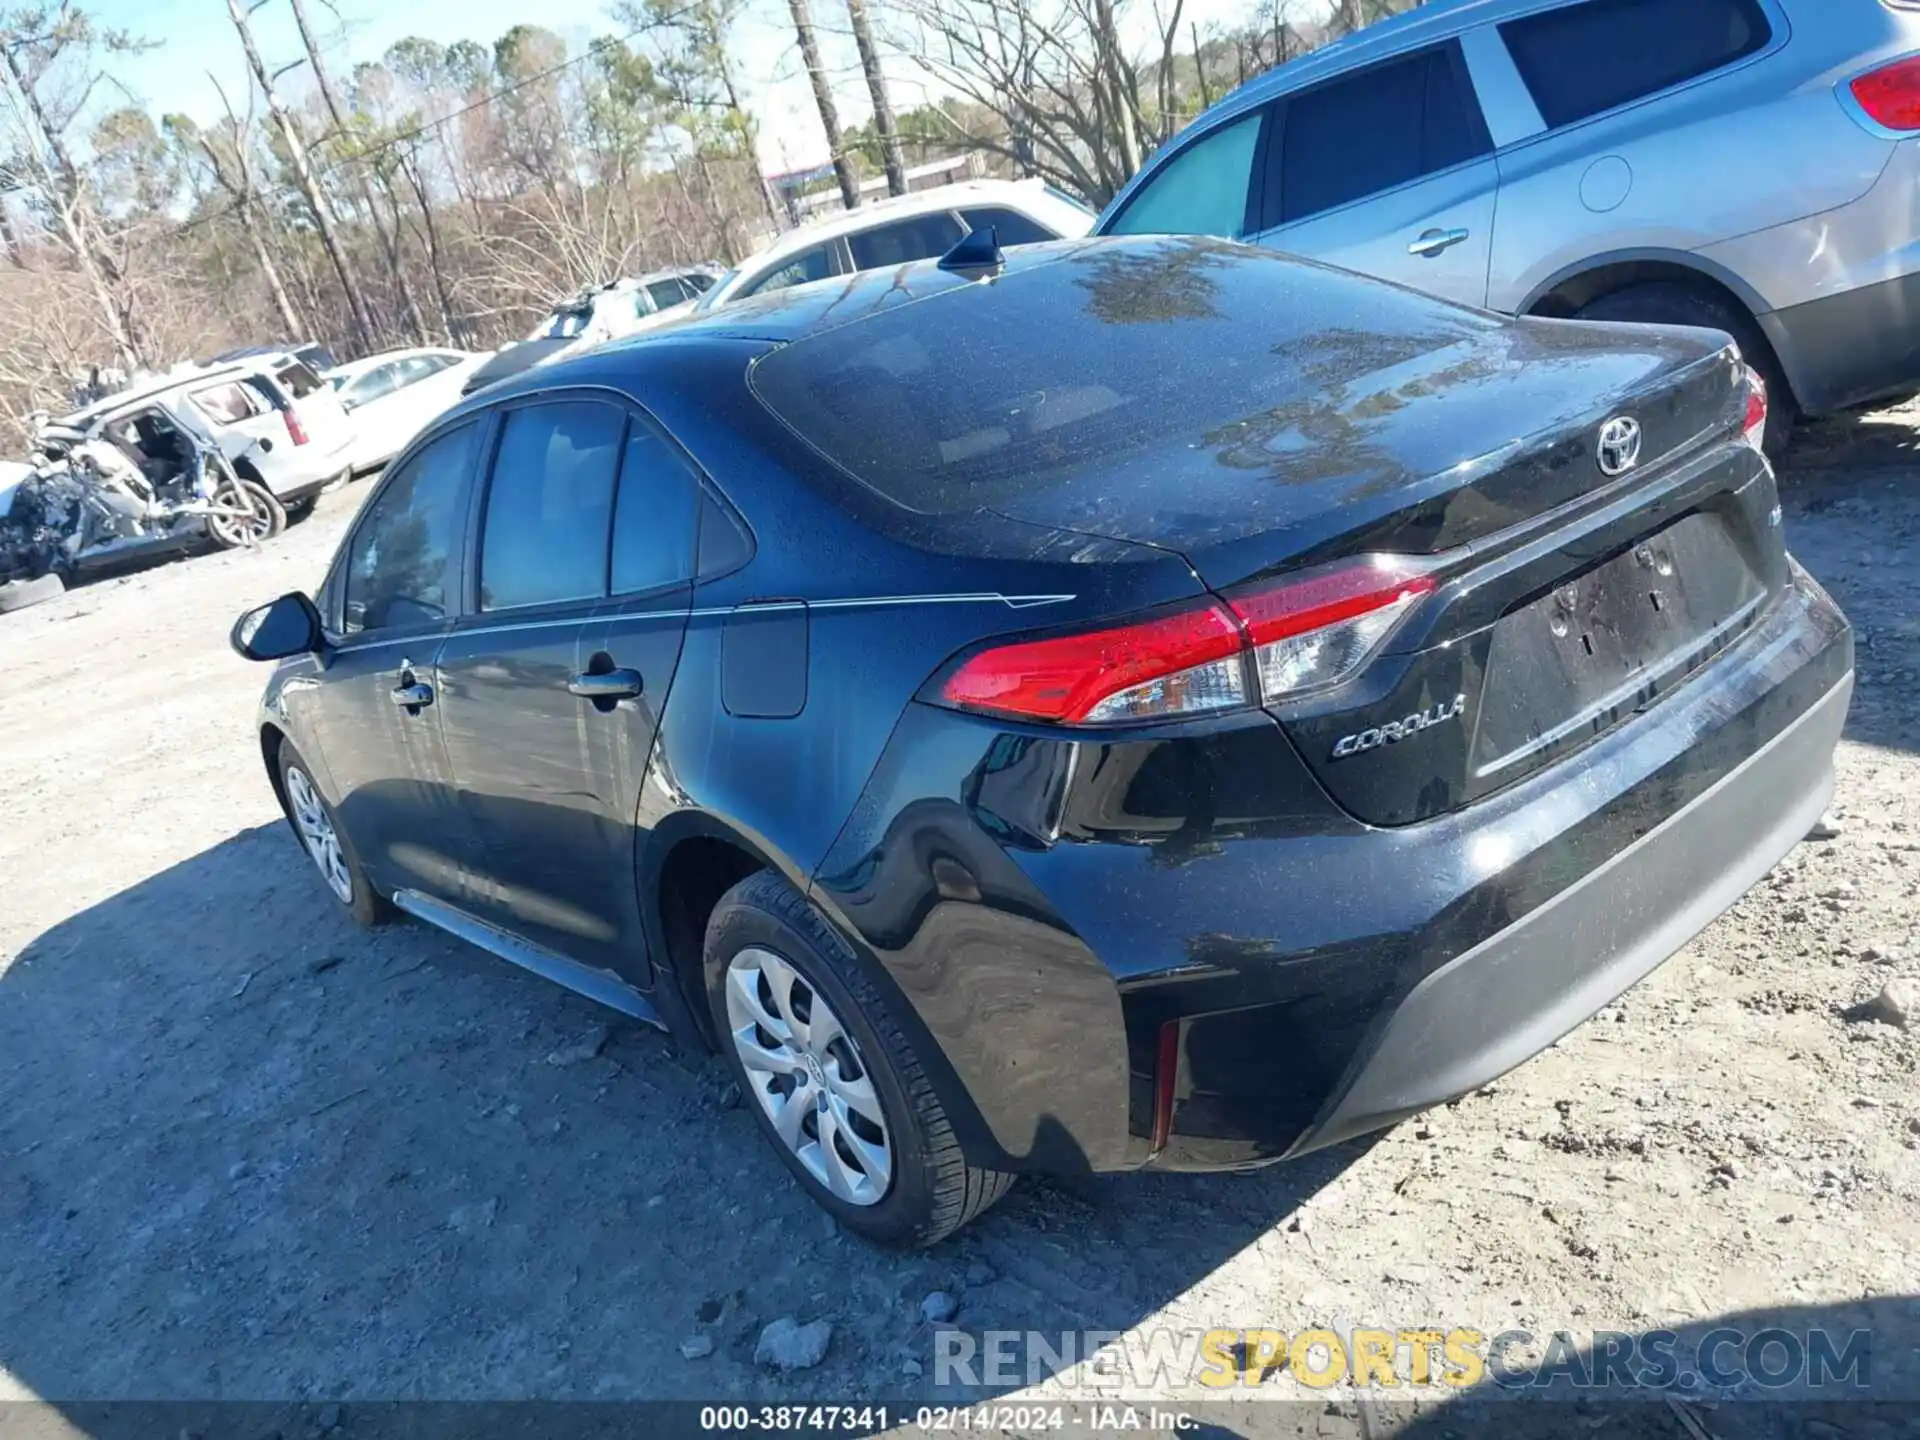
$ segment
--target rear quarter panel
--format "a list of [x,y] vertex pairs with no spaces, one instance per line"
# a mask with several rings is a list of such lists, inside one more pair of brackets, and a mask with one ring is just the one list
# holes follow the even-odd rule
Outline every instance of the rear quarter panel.
[[[1519,313],[1558,278],[1613,256],[1690,252],[1845,206],[1872,190],[1893,153],[1893,142],[1870,134],[1845,113],[1834,87],[1900,30],[1897,22],[1880,23],[1867,13],[1886,14],[1871,0],[1841,0],[1788,13],[1774,0],[1761,0],[1775,31],[1768,48],[1730,67],[1611,112],[1512,144],[1500,152],[1501,190],[1490,267],[1489,305]],[[1767,308],[1791,302],[1785,253],[1778,264],[1740,275]]]

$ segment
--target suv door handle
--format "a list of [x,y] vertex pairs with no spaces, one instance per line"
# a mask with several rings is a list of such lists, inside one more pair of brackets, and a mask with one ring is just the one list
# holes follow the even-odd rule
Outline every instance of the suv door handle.
[[432,705],[434,698],[433,687],[425,683],[413,683],[395,687],[390,692],[390,698],[393,704],[416,711],[421,707]]
[[1437,256],[1452,247],[1466,242],[1470,237],[1470,232],[1465,228],[1449,229],[1436,229],[1426,230],[1409,248],[1409,255],[1431,258]]
[[580,673],[568,683],[569,692],[578,697],[599,701],[610,701],[637,697],[643,693],[643,679],[639,672],[625,668],[618,668],[602,673]]

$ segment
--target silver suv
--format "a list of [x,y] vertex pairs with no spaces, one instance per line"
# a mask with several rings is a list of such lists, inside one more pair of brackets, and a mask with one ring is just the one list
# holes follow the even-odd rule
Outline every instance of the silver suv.
[[1095,233],[1205,233],[1244,238],[1506,313],[1706,325],[1732,333],[1774,390],[1769,445],[1782,441],[1795,411],[1822,413],[1920,384],[1920,0],[1437,0],[1263,75],[1221,101],[1154,157],[1109,206]]

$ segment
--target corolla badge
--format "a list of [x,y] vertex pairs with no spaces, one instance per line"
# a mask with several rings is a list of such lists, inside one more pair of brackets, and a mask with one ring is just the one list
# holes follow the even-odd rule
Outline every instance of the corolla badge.
[[1629,416],[1617,416],[1604,423],[1599,432],[1597,448],[1598,464],[1605,475],[1615,477],[1624,474],[1639,462],[1642,443],[1642,428],[1636,420]]
[[1334,746],[1331,758],[1340,759],[1412,738],[1434,726],[1460,717],[1465,710],[1466,696],[1460,693],[1450,702],[1441,702],[1399,720],[1342,737]]

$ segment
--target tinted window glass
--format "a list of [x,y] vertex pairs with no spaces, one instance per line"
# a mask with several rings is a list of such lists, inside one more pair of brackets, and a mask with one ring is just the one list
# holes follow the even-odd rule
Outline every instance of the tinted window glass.
[[659,309],[666,309],[681,303],[688,297],[677,279],[668,279],[651,283],[647,288],[655,307]]
[[[944,514],[1027,500],[1063,485],[1093,498],[1087,521],[1111,523],[1097,506],[1142,503],[1207,506],[1206,486],[1281,485],[1317,444],[1330,375],[1386,373],[1467,343],[1503,323],[1423,296],[1298,263],[1275,253],[1196,238],[1171,238],[1115,247],[1081,248],[1054,264],[1009,273],[997,284],[968,290],[965,323],[957,323],[948,296],[874,312],[775,349],[754,365],[751,383],[760,400],[855,479],[911,510]],[[1360,438],[1397,424],[1399,405],[1343,410],[1355,429],[1341,456],[1382,486],[1397,485],[1390,452]],[[1193,478],[1194,493],[1169,487],[1169,464]]]
[[722,574],[745,562],[751,552],[749,542],[733,515],[710,494],[702,490],[697,575],[704,580]]
[[1499,28],[1520,73],[1549,127],[1568,124],[1683,82],[1758,51],[1770,41],[1769,24],[1753,0],[1588,0],[1582,3],[1504,23]]
[[566,402],[515,409],[506,414],[488,491],[480,570],[481,608],[486,610],[599,597],[606,593],[608,541],[614,486],[626,417],[620,409],[591,402]]
[[741,297],[773,291],[830,277],[837,272],[830,246],[822,245],[802,252],[757,281],[749,283],[739,292]]
[[345,398],[350,404],[359,405],[389,394],[395,389],[398,382],[396,367],[390,364],[380,366],[362,375],[349,386]]
[[706,292],[714,284],[714,277],[701,272],[693,272],[682,277],[683,281],[695,295]]
[[948,212],[920,216],[847,236],[856,270],[884,268],[943,255],[964,236],[959,224]]
[[453,600],[452,589],[466,508],[466,483],[477,426],[467,424],[436,439],[405,462],[371,502],[368,514],[353,536],[345,568],[344,628],[347,633],[434,621],[445,617]]
[[675,450],[649,426],[636,421],[628,434],[620,475],[612,553],[612,591],[620,595],[687,581],[692,571],[698,481]]
[[1244,232],[1253,163],[1262,117],[1257,112],[1184,148],[1151,177],[1104,233],[1119,234],[1187,233],[1234,237]]
[[1003,246],[1037,243],[1059,238],[1055,233],[1022,213],[1001,207],[986,207],[962,212],[963,218],[971,229],[988,225],[995,226],[997,242]]
[[1441,170],[1491,149],[1474,100],[1468,93],[1448,50],[1436,50],[1378,67],[1295,96],[1287,105],[1276,171],[1270,173],[1266,203],[1270,214],[1277,194],[1282,209],[1277,224],[1305,218]]

